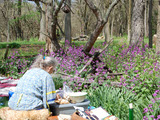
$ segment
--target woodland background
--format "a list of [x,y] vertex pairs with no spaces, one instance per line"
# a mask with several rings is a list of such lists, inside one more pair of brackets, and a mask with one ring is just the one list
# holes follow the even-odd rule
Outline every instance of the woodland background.
[[0,62],[0,75],[11,77],[17,79],[21,77],[29,68],[37,54],[49,55],[55,57],[59,62],[56,73],[52,76],[57,89],[62,89],[65,82],[74,91],[87,91],[87,98],[91,101],[90,105],[96,107],[101,106],[107,110],[110,113],[116,116],[121,120],[128,120],[129,118],[128,113],[129,103],[133,103],[134,109],[134,120],[160,120],[160,58],[159,54],[160,48],[160,0],[71,0],[9,0],[0,0]]
[[[103,36],[104,41],[109,41],[113,36],[120,37],[118,36],[128,35],[128,43],[133,44],[142,39],[142,42],[144,37],[149,37],[150,39],[149,46],[152,47],[152,35],[157,34],[158,22],[158,9],[159,5],[158,1],[146,0],[113,0],[98,0],[100,1],[93,0],[91,5],[89,0],[77,0],[69,1],[71,0],[54,1],[50,0],[46,1],[46,3],[42,0],[32,0],[28,1],[22,0],[1,0],[0,9],[0,41],[2,42],[20,40],[18,41],[28,40],[32,38],[37,38],[41,41],[46,41],[46,45],[50,41],[58,47],[46,48],[47,49],[54,49],[49,51],[54,51],[60,48],[58,43],[53,41],[65,40],[69,40],[71,43],[71,40],[81,37],[83,38],[84,35],[91,36],[91,34],[94,34],[94,30],[100,29],[94,26],[98,26],[98,22],[106,18],[106,23],[102,26],[102,30],[95,36],[94,41],[91,37],[84,40],[93,41],[92,44],[95,42],[98,36]],[[114,2],[116,2],[115,6],[110,10],[108,17],[106,17],[109,7]],[[49,16],[47,10],[49,11],[49,4],[50,2],[52,7],[51,9],[53,16]],[[92,4],[96,6],[96,10],[91,9]],[[71,12],[68,12],[66,6],[70,8]],[[51,22],[57,26],[52,25],[53,30],[51,30]],[[97,16],[95,11],[100,14]],[[56,14],[55,13],[56,10],[58,10]],[[56,35],[53,34],[56,33]]]

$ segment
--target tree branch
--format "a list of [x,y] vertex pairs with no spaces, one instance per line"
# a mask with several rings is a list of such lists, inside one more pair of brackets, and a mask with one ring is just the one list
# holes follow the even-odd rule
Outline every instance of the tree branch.
[[95,53],[88,61],[85,65],[79,72],[79,73],[74,76],[77,76],[83,72],[88,65],[90,65],[90,64],[94,58],[99,56],[103,51],[107,49],[110,44],[112,43],[113,39],[111,39],[107,45],[106,43],[106,45],[103,49],[98,51],[99,52],[95,52]]
[[48,38],[52,39],[51,36],[50,36],[45,33],[40,31],[40,33],[41,33],[48,37]]
[[107,10],[105,17],[105,18],[104,22],[107,23],[108,21],[109,16],[111,12],[115,5],[116,6],[120,0],[114,0]]
[[57,8],[55,9],[54,14],[56,17],[61,8],[65,0],[61,0]]
[[61,32],[64,37],[65,35],[63,31],[58,22],[57,21],[57,25]]
[[92,1],[93,0],[85,0],[86,3],[93,12],[95,15],[97,19],[98,20],[102,20],[102,17],[100,11],[94,4]]

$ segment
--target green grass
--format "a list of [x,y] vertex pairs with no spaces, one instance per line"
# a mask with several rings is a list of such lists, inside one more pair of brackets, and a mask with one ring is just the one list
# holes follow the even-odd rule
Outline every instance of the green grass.
[[[23,41],[20,39],[18,39],[8,43],[8,42],[0,42],[0,54],[1,52],[0,56],[0,60],[1,60],[5,57],[4,56],[6,49],[5,49],[7,45],[8,44],[9,44],[9,49],[10,47],[9,51],[9,54],[14,52],[17,51],[19,52],[20,56],[26,56],[35,55],[39,53],[40,48],[35,48],[34,45],[42,45],[44,49],[45,47],[46,42],[45,41],[41,42],[43,41],[38,41],[38,38],[32,38],[29,40],[23,40]],[[25,51],[23,47],[22,49],[22,46],[28,48],[28,50],[26,49]]]
[[[14,52],[18,51],[19,55],[19,56],[23,57],[21,56],[26,56],[37,55],[39,53],[40,47],[35,47],[32,45],[28,47],[26,45],[26,49],[19,47],[21,48],[10,48],[8,54],[9,55],[13,53]],[[0,54],[1,52],[0,56],[0,60],[1,60],[5,57],[4,56],[6,49],[0,49]],[[45,48],[45,45],[42,45],[43,49]]]
[[[38,38],[31,38],[31,39],[27,41],[28,40],[23,40],[23,41],[20,39],[14,40],[16,41],[8,42],[10,43],[8,44],[12,44],[12,48],[9,49],[9,54],[13,52],[15,49],[13,48],[18,48],[18,45],[23,46],[31,45],[28,48],[29,50],[26,51],[21,48],[21,47],[18,49],[17,49],[19,52],[20,56],[26,56],[35,55],[39,53],[39,51],[34,48],[34,45],[42,45],[45,50],[45,46],[46,42],[44,40],[43,42],[39,41],[38,42]],[[127,36],[128,35],[125,35],[121,37],[115,37],[114,35],[113,39],[114,37],[114,42],[113,40],[112,46],[119,44],[117,45],[123,45],[124,43],[129,44],[129,42]],[[6,46],[8,43],[6,42],[1,42],[0,41],[0,59],[1,61],[4,56]],[[97,40],[94,45],[94,47],[104,48],[103,43],[106,41],[104,40]],[[87,41],[73,41],[75,46],[85,45]],[[145,37],[144,39],[145,43],[148,43],[149,39],[148,41],[148,38]],[[64,45],[64,41],[60,41],[60,44]],[[1,48],[5,48],[3,49],[1,49]]]
[[6,42],[0,42],[0,46],[6,46],[8,44],[16,43],[22,45],[45,45],[46,42],[44,41],[45,42],[39,41],[28,41],[24,40],[26,41],[18,41],[8,42],[10,43]]

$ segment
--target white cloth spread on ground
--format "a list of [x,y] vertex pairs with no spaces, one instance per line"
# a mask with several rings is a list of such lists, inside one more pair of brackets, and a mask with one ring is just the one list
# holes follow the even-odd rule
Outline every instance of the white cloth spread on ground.
[[0,97],[9,96],[8,92],[10,91],[14,91],[15,88],[17,84],[19,79],[14,79],[10,77],[8,78],[4,77],[0,77]]

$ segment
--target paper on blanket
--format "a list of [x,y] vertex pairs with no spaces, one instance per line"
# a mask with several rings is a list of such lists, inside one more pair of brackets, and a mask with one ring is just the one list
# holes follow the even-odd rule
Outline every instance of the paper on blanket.
[[110,115],[110,114],[101,107],[97,107],[99,108],[92,109],[90,113],[92,115],[94,115],[98,117],[100,119],[98,120],[102,120],[106,117]]

